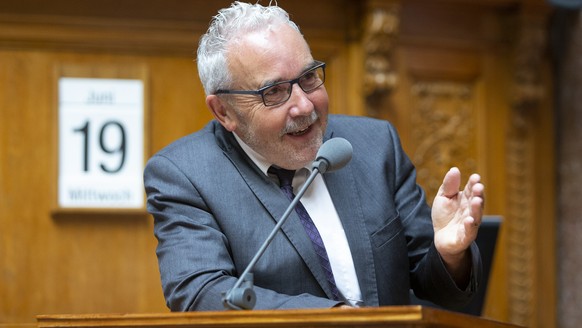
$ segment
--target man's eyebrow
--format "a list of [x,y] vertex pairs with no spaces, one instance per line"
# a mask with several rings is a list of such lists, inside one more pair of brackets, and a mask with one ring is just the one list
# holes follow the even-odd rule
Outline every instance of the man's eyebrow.
[[270,80],[264,81],[258,89],[261,89],[265,87],[273,85],[278,83],[292,80],[296,78],[319,64],[319,62],[312,60],[309,64],[305,65],[303,69],[299,75],[291,79],[282,79]]
[[257,89],[261,89],[275,84],[281,82],[282,82],[287,80],[277,79],[275,80],[268,80],[262,83],[260,87]]
[[310,64],[306,65],[303,71],[304,72],[308,70],[313,68],[319,64],[321,63],[315,60],[312,60],[312,62]]

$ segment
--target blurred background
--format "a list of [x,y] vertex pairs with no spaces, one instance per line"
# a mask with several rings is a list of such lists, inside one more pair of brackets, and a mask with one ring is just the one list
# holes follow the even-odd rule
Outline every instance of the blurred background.
[[[582,28],[579,0],[278,0],[280,4],[300,26],[316,58],[327,63],[326,87],[330,96],[330,112],[352,115],[364,115],[389,120],[398,128],[405,149],[417,167],[420,184],[426,189],[430,203],[448,167],[457,165],[466,176],[479,171],[487,187],[486,214],[502,218],[481,315],[530,327],[575,327],[582,319],[582,281],[581,223],[582,143]],[[59,153],[71,150],[59,143],[59,78],[66,77],[137,79],[143,82],[143,161],[173,140],[202,128],[211,118],[196,71],[195,55],[198,39],[218,9],[230,5],[230,1],[180,0],[1,0],[0,5],[0,326],[34,326],[38,314],[119,313],[167,312],[160,286],[152,219],[143,208],[118,208],[109,206],[84,208],[62,206],[58,200],[60,166]]]

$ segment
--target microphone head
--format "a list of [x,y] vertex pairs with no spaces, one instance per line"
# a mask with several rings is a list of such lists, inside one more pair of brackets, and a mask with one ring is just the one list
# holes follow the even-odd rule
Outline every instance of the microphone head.
[[312,168],[317,169],[322,173],[343,168],[352,158],[353,149],[351,144],[346,139],[337,137],[330,139],[321,146],[312,165]]

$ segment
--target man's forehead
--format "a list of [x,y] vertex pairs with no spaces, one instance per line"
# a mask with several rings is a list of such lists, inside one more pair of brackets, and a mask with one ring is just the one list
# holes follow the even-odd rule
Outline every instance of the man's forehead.
[[281,29],[280,33],[275,29],[258,31],[238,38],[237,42],[233,43],[229,52],[229,66],[234,79],[241,80],[251,83],[255,86],[268,84],[284,80],[293,79],[312,66],[313,62],[309,48],[300,33],[288,27]]

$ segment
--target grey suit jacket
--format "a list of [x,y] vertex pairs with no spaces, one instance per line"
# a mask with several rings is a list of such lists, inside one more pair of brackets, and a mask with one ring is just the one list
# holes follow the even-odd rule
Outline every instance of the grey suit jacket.
[[[155,218],[154,232],[158,240],[157,254],[164,294],[171,311],[222,310],[222,294],[230,289],[281,217],[289,202],[277,185],[262,173],[247,156],[230,133],[214,120],[202,130],[172,143],[149,160],[144,175],[148,210]],[[352,255],[365,306],[409,304],[409,288],[413,289],[417,296],[447,307],[458,307],[468,302],[474,293],[481,274],[480,257],[476,246],[472,245],[473,267],[470,287],[466,291],[459,290],[446,271],[433,244],[433,231],[430,214],[423,192],[415,182],[415,169],[403,151],[395,129],[387,122],[361,117],[330,115],[326,138],[343,137],[353,145],[353,158],[344,169],[324,174],[324,179],[345,230]],[[330,299],[331,293],[310,241],[294,212],[253,269],[255,289],[257,297],[256,309],[331,307],[339,303]]]

